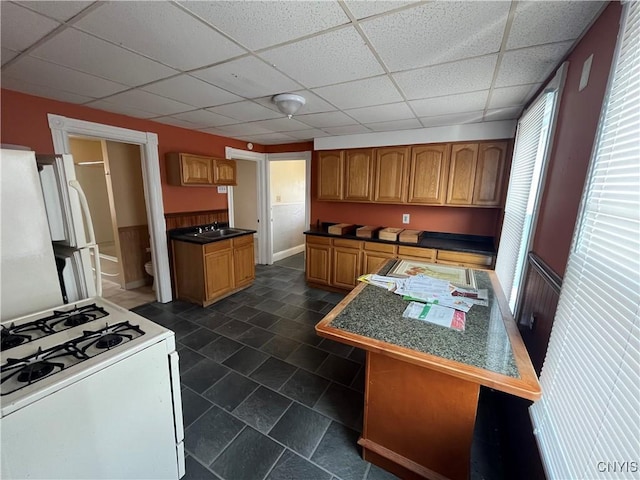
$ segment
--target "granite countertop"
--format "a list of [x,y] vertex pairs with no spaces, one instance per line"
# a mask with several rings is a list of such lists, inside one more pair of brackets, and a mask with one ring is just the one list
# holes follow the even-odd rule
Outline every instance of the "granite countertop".
[[[466,315],[466,326],[463,332],[414,319],[403,318],[402,314],[409,302],[400,296],[375,286],[367,285],[344,306],[338,305],[337,309],[343,308],[328,325],[360,336],[460,363],[466,366],[475,367],[516,379],[520,378],[519,371],[513,354],[509,335],[505,327],[503,319],[488,273],[480,270],[474,270],[478,288],[486,288],[489,292],[489,307],[474,305]],[[392,261],[387,263],[379,273],[385,274],[396,262]]]
[[412,243],[395,242],[391,241],[358,237],[354,234],[337,235],[328,233],[328,227],[333,223],[322,223],[321,225],[310,229],[304,232],[304,234],[357,240],[400,245],[456,251],[461,252],[491,255],[496,255],[496,250],[493,237],[435,232],[424,232],[418,244]]
[[[215,242],[223,241],[228,239],[256,233],[256,230],[242,229],[233,227],[234,233],[231,233],[218,237],[195,236],[194,234],[200,231],[199,229],[204,230],[214,229],[213,224],[206,224],[204,225],[200,225],[175,229],[168,231],[169,238],[179,241],[198,244],[207,244]],[[228,223],[222,223],[217,226],[220,230],[229,228]]]

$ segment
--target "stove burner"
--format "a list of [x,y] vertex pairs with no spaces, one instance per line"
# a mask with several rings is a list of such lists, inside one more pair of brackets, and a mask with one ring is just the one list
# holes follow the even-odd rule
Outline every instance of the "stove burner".
[[8,335],[3,336],[0,343],[0,349],[3,350],[9,349],[17,346],[25,342],[29,337],[22,335],[10,334],[6,334]]
[[81,313],[77,313],[69,316],[64,322],[64,326],[73,327],[84,324],[93,319],[93,318],[86,314]]
[[50,363],[46,361],[38,361],[24,366],[18,375],[17,380],[24,383],[30,383],[44,377],[52,372],[55,368],[54,364]]
[[119,344],[123,341],[123,337],[116,333],[111,333],[102,336],[96,343],[96,347],[100,349],[108,349],[113,347]]

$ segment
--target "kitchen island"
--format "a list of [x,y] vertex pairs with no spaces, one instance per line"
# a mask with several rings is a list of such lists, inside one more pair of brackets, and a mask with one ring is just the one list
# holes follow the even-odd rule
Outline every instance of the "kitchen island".
[[[531,400],[537,400],[541,394],[540,385],[494,272],[474,270],[477,286],[489,290],[489,303],[487,307],[474,305],[466,315],[465,331],[459,331],[417,320],[401,317],[408,302],[398,295],[372,285],[360,284],[315,327],[318,335],[366,350],[367,355],[363,435],[358,442],[363,447],[363,458],[388,470],[402,478],[469,479],[470,454],[480,386],[485,386]],[[379,271],[383,275],[392,268],[396,261],[389,261]]]

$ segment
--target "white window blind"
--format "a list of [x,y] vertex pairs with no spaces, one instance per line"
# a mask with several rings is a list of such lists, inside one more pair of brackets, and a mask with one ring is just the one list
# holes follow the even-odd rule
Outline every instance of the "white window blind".
[[615,64],[610,80],[577,224],[545,362],[540,377],[543,395],[530,409],[537,439],[547,476],[552,479],[640,478],[640,132],[640,1],[625,4]]
[[521,270],[529,241],[529,229],[531,225],[533,207],[538,189],[538,183],[548,141],[548,127],[556,93],[550,92],[540,95],[519,121],[508,189],[502,230],[495,269],[496,274],[513,312],[517,295]]

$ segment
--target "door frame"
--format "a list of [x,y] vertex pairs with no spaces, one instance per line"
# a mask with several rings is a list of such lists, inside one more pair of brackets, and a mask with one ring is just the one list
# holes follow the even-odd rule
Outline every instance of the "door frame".
[[138,145],[140,146],[143,185],[151,245],[151,251],[155,274],[156,297],[159,302],[166,303],[172,301],[172,295],[166,231],[166,225],[162,200],[162,187],[160,171],[158,147],[158,137],[156,133],[138,131],[71,118],[49,113],[48,120],[53,142],[55,154],[70,153],[69,144],[69,135],[75,135]]

